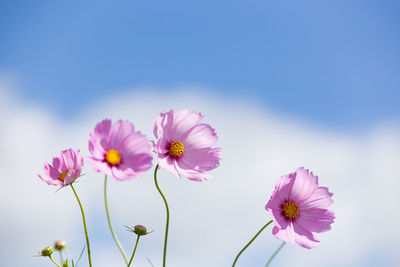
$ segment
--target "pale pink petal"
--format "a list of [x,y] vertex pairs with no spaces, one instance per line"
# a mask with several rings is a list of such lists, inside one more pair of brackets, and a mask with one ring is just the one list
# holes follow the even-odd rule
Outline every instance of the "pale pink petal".
[[295,242],[301,246],[305,248],[309,249],[320,246],[320,242],[322,242],[315,236],[314,236],[312,232],[307,230],[301,225],[296,221],[293,222],[293,227],[295,235]]
[[267,211],[271,211],[273,210],[277,211],[282,212],[282,207],[284,203],[281,199],[278,192],[277,188],[275,188],[272,194],[272,195],[266,205],[265,208]]
[[177,162],[183,161],[190,169],[197,171],[209,171],[214,169],[218,167],[221,159],[220,148],[212,148],[208,147],[206,148],[202,148],[185,151]]
[[295,235],[293,230],[293,226],[291,222],[284,228],[283,229],[276,226],[275,225],[272,231],[273,235],[279,239],[285,242],[293,243],[295,240]]
[[331,229],[331,225],[334,221],[335,217],[333,212],[330,211],[325,209],[311,208],[312,209],[302,210],[301,209],[300,214],[296,219],[296,221],[300,224],[306,229],[310,231],[318,233],[327,231]]
[[178,177],[180,177],[179,173],[175,166],[175,159],[172,158],[168,156],[160,157],[159,155],[158,160],[158,162],[159,168],[163,170],[168,171],[172,174]]
[[328,208],[333,202],[333,199],[331,198],[333,194],[329,192],[328,188],[326,187],[319,187],[314,191],[312,195],[300,202],[300,205],[302,209],[318,208],[324,209]]
[[194,111],[188,110],[181,110],[173,113],[173,124],[171,129],[170,136],[174,142],[175,141],[180,140],[183,135],[191,128],[197,124],[199,123],[203,116],[201,114]]
[[184,146],[185,150],[192,150],[202,148],[210,147],[214,145],[217,141],[218,139],[217,135],[215,131],[210,125],[206,124],[197,124],[191,128],[183,135],[181,139],[176,139],[180,141],[181,141]]
[[47,177],[42,175],[43,174],[38,174],[38,177],[49,185],[61,186],[64,184],[59,180],[57,180],[51,179]]
[[279,178],[276,184],[279,196],[282,201],[282,206],[284,201],[289,201],[291,197],[291,194],[294,181],[293,176],[294,178],[294,174],[287,174],[289,175],[284,175]]
[[296,203],[301,201],[309,197],[318,187],[318,177],[309,172],[309,170],[305,170],[303,167],[296,169],[294,181],[293,185],[290,199],[295,201]]
[[110,149],[123,150],[122,146],[126,138],[129,138],[134,132],[134,125],[127,121],[125,121],[120,120],[112,124],[108,137],[107,142],[108,143],[110,147],[105,149]]
[[125,155],[137,154],[146,153],[148,154],[148,152],[151,148],[150,142],[148,140],[144,135],[139,132],[135,132],[125,139],[123,143],[120,144],[119,152],[120,151]]
[[139,154],[131,154],[126,158],[122,164],[117,167],[123,170],[123,169],[128,168],[133,170],[135,174],[140,174],[143,172],[147,171],[152,165],[152,156],[148,153],[143,153]]
[[124,169],[115,167],[111,167],[111,169],[112,177],[117,180],[120,181],[128,180],[129,179],[138,177],[138,173],[137,175],[131,168],[128,168]]
[[201,171],[197,171],[193,169],[192,168],[191,166],[187,165],[184,161],[180,160],[179,160],[175,162],[175,167],[177,170],[179,174],[186,177],[191,180],[196,181],[205,181],[210,179],[211,177],[212,179],[212,175],[205,173]]

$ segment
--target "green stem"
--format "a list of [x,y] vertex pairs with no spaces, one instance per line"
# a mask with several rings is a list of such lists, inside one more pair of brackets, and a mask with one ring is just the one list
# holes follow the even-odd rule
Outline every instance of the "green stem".
[[250,241],[238,254],[235,259],[233,263],[232,267],[234,267],[237,261],[240,256],[244,251],[257,237],[267,226],[273,222],[273,220],[270,220],[269,222],[264,225]]
[[125,252],[115,233],[113,228],[112,225],[109,211],[107,197],[107,175],[105,175],[104,186],[104,197],[106,213],[109,226],[110,229],[115,242],[119,249],[124,259],[126,264],[128,265],[128,260]]
[[128,267],[130,266],[135,254],[137,247],[139,241],[140,235],[138,235],[137,238],[133,253],[132,254],[132,255],[129,262],[127,266]]
[[265,267],[268,267],[269,265],[275,257],[283,247],[283,246],[287,243],[283,242],[282,243],[279,247],[272,255],[269,259]]
[[62,250],[59,250],[60,260],[62,264],[64,262],[62,254]]
[[166,223],[165,237],[164,244],[163,264],[163,267],[165,267],[166,260],[167,242],[168,237],[169,221],[169,209],[168,204],[165,197],[159,187],[157,180],[157,173],[159,166],[157,165],[154,172],[154,180],[158,191],[162,197],[164,201],[166,209],[167,214]]
[[48,256],[53,263],[59,267],[62,267],[56,262],[55,262],[51,256],[50,254],[49,256]]
[[89,266],[92,267],[91,257],[90,252],[90,247],[88,234],[87,229],[86,221],[84,211],[80,200],[72,184],[72,182],[70,185],[74,193],[80,207],[81,212],[83,221],[84,228],[86,240],[87,249],[88,253],[88,256]]

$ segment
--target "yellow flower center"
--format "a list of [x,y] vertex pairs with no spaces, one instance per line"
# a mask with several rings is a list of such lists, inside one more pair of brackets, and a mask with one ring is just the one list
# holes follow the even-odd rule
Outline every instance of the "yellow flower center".
[[173,157],[179,157],[183,154],[184,150],[184,147],[182,143],[178,141],[175,141],[170,145],[168,154]]
[[65,177],[68,173],[68,170],[66,170],[62,173],[61,173],[58,179],[63,182],[64,182],[65,178]]
[[296,218],[299,214],[299,209],[298,205],[291,201],[289,201],[285,203],[282,208],[284,214],[288,219],[292,219]]
[[118,165],[121,161],[121,156],[117,150],[111,149],[107,151],[106,154],[105,158],[108,163],[113,166]]

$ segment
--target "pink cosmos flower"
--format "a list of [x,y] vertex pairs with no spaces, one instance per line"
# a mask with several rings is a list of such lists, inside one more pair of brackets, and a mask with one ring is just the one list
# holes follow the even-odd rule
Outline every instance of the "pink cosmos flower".
[[204,173],[219,166],[220,156],[220,148],[212,148],[218,139],[216,132],[209,124],[199,123],[203,116],[195,111],[185,110],[176,111],[170,110],[171,111],[160,113],[153,122],[153,132],[158,141],[153,143],[154,147],[160,169],[166,170],[179,177],[182,175],[191,180],[198,181],[206,180],[212,177],[210,174]]
[[83,164],[83,160],[80,155],[79,151],[78,149],[75,153],[72,149],[68,149],[61,152],[60,156],[53,158],[52,165],[45,163],[44,166],[44,171],[47,176],[41,175],[43,174],[38,174],[39,178],[41,179],[49,185],[64,186],[71,184],[74,180],[80,176]]
[[111,119],[106,119],[96,125],[95,129],[90,134],[89,147],[92,157],[88,157],[88,161],[97,172],[104,172],[107,176],[111,176],[117,180],[126,180],[138,177],[152,166],[152,154],[150,153],[151,145],[145,136],[138,131],[135,131],[132,123],[120,120],[112,124]]
[[275,225],[272,231],[277,238],[283,241],[292,243],[295,242],[304,247],[309,249],[320,245],[320,241],[313,233],[318,233],[330,230],[335,217],[333,212],[327,209],[333,202],[332,197],[333,194],[328,191],[328,188],[318,186],[318,177],[301,167],[293,173],[282,176],[278,179],[273,193],[265,208],[272,214]]

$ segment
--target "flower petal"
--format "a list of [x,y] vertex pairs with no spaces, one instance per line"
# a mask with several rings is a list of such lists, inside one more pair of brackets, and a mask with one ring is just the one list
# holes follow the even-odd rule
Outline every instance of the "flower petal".
[[292,222],[291,222],[284,228],[280,228],[275,225],[272,231],[273,235],[279,239],[285,242],[293,243],[295,240],[295,234],[294,234]]
[[300,224],[306,229],[310,231],[320,233],[318,232],[323,232],[327,231],[331,229],[331,225],[334,221],[335,217],[334,213],[326,209],[310,208],[312,209],[302,210],[301,209],[300,214],[296,219],[296,221]]
[[320,240],[315,237],[312,232],[307,230],[301,225],[296,221],[293,222],[293,227],[295,238],[295,242],[301,246],[305,248],[309,249],[320,246]]
[[184,134],[180,140],[184,146],[185,150],[191,150],[201,148],[210,147],[214,145],[217,141],[218,139],[215,129],[210,126],[211,125],[205,124],[197,124],[191,128]]
[[[191,110],[178,110],[180,111],[173,112],[173,121],[171,126],[170,137],[173,139],[170,141],[175,141],[180,140],[185,133],[194,126],[199,123],[203,116],[201,114]],[[168,114],[171,114],[171,110],[170,113]]]
[[333,202],[333,199],[331,198],[333,194],[329,192],[328,188],[326,187],[319,187],[307,198],[306,198],[301,202],[300,203],[301,208],[303,209],[318,208],[324,209],[328,208]]
[[203,171],[192,169],[192,166],[189,165],[182,160],[179,160],[175,161],[175,168],[177,169],[178,173],[186,177],[191,180],[196,181],[204,181],[209,179],[212,178],[212,175],[203,172]]
[[128,121],[124,121],[120,120],[112,124],[108,137],[107,142],[109,145],[109,147],[105,147],[107,151],[108,150],[111,149],[122,150],[121,147],[124,142],[126,138],[130,137],[131,134],[134,133],[134,128],[133,124]]
[[198,171],[209,171],[214,169],[218,167],[221,159],[220,152],[221,148],[212,148],[206,147],[208,148],[202,148],[189,150],[184,152],[178,162],[184,161],[187,166],[191,169]]
[[287,174],[289,175],[284,175],[277,179],[276,186],[278,193],[278,195],[282,201],[282,203],[290,200],[294,180],[293,178],[294,174]]
[[318,177],[313,175],[309,170],[305,170],[304,167],[299,167],[295,172],[294,182],[293,185],[291,194],[290,199],[298,203],[305,199],[307,199],[318,187]]

